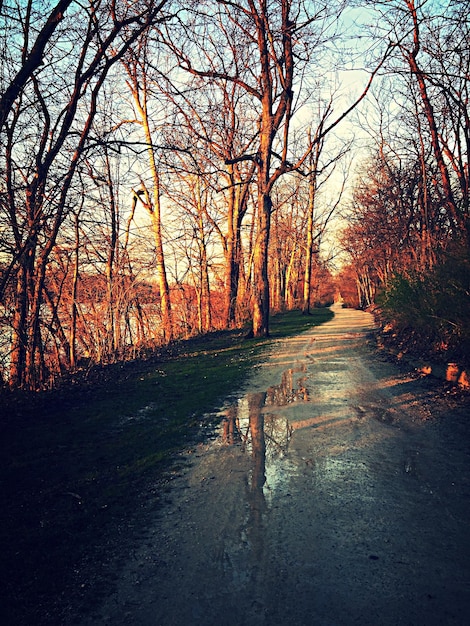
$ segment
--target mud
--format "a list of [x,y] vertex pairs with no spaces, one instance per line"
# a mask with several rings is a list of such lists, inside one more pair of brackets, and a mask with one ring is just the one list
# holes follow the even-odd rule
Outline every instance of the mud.
[[470,544],[468,540],[470,505],[470,473],[466,406],[436,392],[428,381],[402,374],[395,366],[377,357],[367,342],[374,320],[366,313],[336,308],[333,321],[294,338],[276,342],[239,395],[228,400],[213,421],[222,421],[217,437],[194,450],[189,464],[172,483],[167,504],[159,510],[143,536],[140,546],[118,574],[113,591],[91,612],[72,622],[84,625],[109,624],[114,626],[255,625],[462,625],[470,623]]

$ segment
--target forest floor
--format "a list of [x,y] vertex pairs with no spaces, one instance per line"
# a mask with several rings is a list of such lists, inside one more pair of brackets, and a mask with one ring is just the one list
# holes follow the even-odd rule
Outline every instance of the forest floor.
[[[292,337],[273,340],[241,386],[224,393],[225,401],[204,419],[203,429],[194,425],[186,447],[179,449],[158,479],[135,484],[136,499],[127,503],[136,513],[117,515],[111,496],[98,507],[113,532],[100,538],[95,547],[74,569],[73,575],[52,601],[50,589],[36,594],[37,606],[10,614],[9,624],[36,624],[138,626],[233,625],[341,625],[467,625],[470,620],[470,546],[467,538],[470,515],[470,394],[439,381],[410,373],[377,351],[371,314],[334,307],[334,319]],[[76,517],[76,509],[91,507],[83,489],[62,494],[61,506]],[[148,411],[119,424],[124,441],[145,429]],[[53,514],[38,516],[43,528],[53,525]],[[66,552],[75,535],[73,528],[62,545]],[[197,393],[181,384],[182,395]],[[14,583],[2,586],[11,597]],[[141,397],[141,408],[149,407],[148,398]],[[23,597],[13,598],[18,606]]]

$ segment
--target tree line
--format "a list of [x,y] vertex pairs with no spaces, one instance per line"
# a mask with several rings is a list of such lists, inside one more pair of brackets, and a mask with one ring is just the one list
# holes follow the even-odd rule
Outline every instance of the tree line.
[[[374,39],[365,24],[368,44],[358,46],[355,55],[367,68],[359,90],[346,103],[334,86],[335,71],[352,68],[343,29],[362,29],[351,21],[354,7],[345,2],[313,2],[306,0],[209,0],[202,2],[96,0],[85,3],[30,0],[21,4],[2,0],[0,14],[4,26],[1,34],[0,165],[0,284],[1,318],[0,371],[4,386],[40,390],[85,363],[105,363],[138,356],[176,338],[249,323],[254,337],[269,335],[269,312],[297,306],[307,313],[312,305],[331,301],[335,286],[320,246],[332,214],[344,202],[342,164],[352,147],[341,133],[342,123],[364,104],[375,80],[391,74],[400,78],[400,103],[414,103],[406,163],[387,139],[383,119],[372,133],[382,136],[375,165],[382,159],[384,175],[408,171],[415,150],[417,183],[413,216],[425,216],[417,227],[403,214],[409,237],[421,240],[418,262],[425,268],[437,261],[436,241],[458,240],[468,227],[468,183],[465,67],[465,2],[450,2],[450,13],[427,16],[425,2],[417,9],[412,1],[387,2]],[[364,205],[357,194],[344,240],[350,252],[358,283],[378,286],[384,271],[394,272],[399,249],[390,242],[393,253],[381,267],[375,258],[364,269],[374,243],[353,227],[366,225],[357,208]],[[437,58],[433,58],[431,17],[444,29]],[[378,113],[393,109],[393,97],[379,93]],[[376,205],[381,229],[373,229],[376,237],[385,227],[379,216],[386,204]],[[447,98],[448,115],[436,106]],[[397,234],[397,221],[390,215],[390,229]],[[334,192],[325,190],[334,177]]]
[[416,3],[406,0],[385,11],[384,2],[382,20],[395,35],[395,54],[387,62],[388,73],[376,85],[375,99],[370,101],[368,116],[375,121],[368,124],[363,116],[362,123],[374,138],[374,143],[358,168],[352,196],[348,208],[348,224],[341,237],[349,261],[343,272],[344,283],[349,285],[348,299],[351,304],[364,307],[379,303],[387,322],[410,343],[431,344],[435,352],[450,353],[467,360],[470,347],[470,231],[469,178],[470,124],[469,109],[470,27],[468,2],[449,2],[437,7],[433,2]]

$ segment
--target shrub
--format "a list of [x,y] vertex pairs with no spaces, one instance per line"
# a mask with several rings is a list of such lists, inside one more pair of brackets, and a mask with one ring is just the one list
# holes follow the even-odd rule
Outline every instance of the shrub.
[[396,275],[387,289],[382,294],[379,301],[385,321],[390,325],[409,351],[431,352],[435,355],[441,354],[449,360],[454,358],[468,361],[470,352],[470,254],[468,249],[458,249],[447,253],[440,263],[424,274]]

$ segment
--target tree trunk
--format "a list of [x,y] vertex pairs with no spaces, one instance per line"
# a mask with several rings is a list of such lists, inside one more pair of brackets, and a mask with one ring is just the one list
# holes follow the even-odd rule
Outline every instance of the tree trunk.
[[268,267],[268,256],[270,229],[271,213],[271,199],[268,193],[259,193],[258,204],[258,225],[256,238],[253,255],[253,324],[252,329],[254,337],[258,337],[269,336],[269,290]]
[[[309,189],[309,193],[307,215],[307,236],[305,262],[305,269],[303,287],[302,313],[306,315],[310,313],[312,267],[314,252],[314,245],[315,203],[317,187],[317,173],[323,140],[316,142],[314,150],[310,154]],[[308,136],[309,143],[311,143],[310,130]]]
[[18,388],[23,386],[24,379],[25,363],[27,316],[27,289],[26,270],[23,265],[19,268],[16,282],[15,305],[15,309],[12,321],[12,336],[10,352],[10,364],[9,383],[11,388]]
[[225,259],[224,298],[224,316],[226,329],[234,326],[236,318],[236,307],[238,294],[240,270],[240,244],[237,235],[230,234],[227,240]]
[[[153,203],[145,185],[143,190],[145,197],[145,202],[140,192],[134,197],[134,203],[139,197],[150,216],[154,239],[156,258],[157,278],[159,286],[161,307],[162,327],[163,338],[166,343],[170,342],[173,337],[173,324],[171,307],[170,292],[166,271],[161,224],[160,178],[154,151],[147,102],[148,98],[146,68],[139,65],[139,60],[123,63],[130,78],[128,84],[140,117],[140,122],[143,128],[146,142],[149,165],[153,187]],[[145,56],[145,49],[141,52]]]
[[296,272],[297,258],[297,245],[294,240],[288,264],[285,273],[284,304],[287,310],[292,310],[295,305],[297,287],[298,269]]
[[239,283],[240,269],[240,233],[241,219],[245,211],[241,204],[247,193],[240,194],[239,187],[235,186],[235,182],[231,176],[232,184],[228,201],[227,228],[227,232],[224,243],[225,261],[224,294],[224,317],[226,329],[234,326],[236,318],[236,309]]
[[151,211],[152,227],[154,237],[156,256],[157,274],[160,293],[163,336],[166,343],[173,339],[173,326],[169,286],[167,278],[163,246],[163,242],[161,226],[160,182],[159,175],[156,165],[155,157],[153,153],[153,149],[149,147],[149,154],[151,165],[154,187],[153,191],[154,201],[153,210]]
[[204,213],[203,200],[201,196],[201,192],[200,177],[198,176],[196,180],[197,224],[197,239],[199,254],[200,293],[199,312],[199,328],[200,332],[207,332],[212,328],[209,267],[207,252],[205,227],[204,226]]

